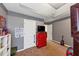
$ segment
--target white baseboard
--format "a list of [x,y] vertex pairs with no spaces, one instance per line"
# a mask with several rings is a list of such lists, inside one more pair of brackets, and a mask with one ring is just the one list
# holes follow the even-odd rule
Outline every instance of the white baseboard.
[[[60,42],[55,40],[50,40],[56,43],[60,44]],[[72,47],[66,44],[63,44],[67,47]]]
[[19,50],[16,51],[19,52],[24,50],[26,49],[21,49]]
[[[49,41],[47,42],[52,41],[59,44],[61,43],[55,40],[47,40]],[[29,49],[27,48],[23,48],[25,49],[17,50],[17,52],[18,52],[22,51],[26,49]],[[69,45],[65,44],[66,47],[71,47]],[[32,47],[34,47],[33,45]],[[31,48],[30,46],[29,48]],[[35,44],[35,46],[36,46],[36,45]]]
[[30,47],[18,50],[16,51],[18,52],[31,48],[35,46],[37,45],[34,45],[34,46],[30,46]]

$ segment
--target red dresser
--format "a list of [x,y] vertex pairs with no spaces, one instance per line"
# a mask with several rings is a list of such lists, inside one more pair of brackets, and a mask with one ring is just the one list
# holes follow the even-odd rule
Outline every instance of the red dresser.
[[47,32],[38,32],[36,35],[36,46],[39,48],[45,46],[46,46],[47,42]]

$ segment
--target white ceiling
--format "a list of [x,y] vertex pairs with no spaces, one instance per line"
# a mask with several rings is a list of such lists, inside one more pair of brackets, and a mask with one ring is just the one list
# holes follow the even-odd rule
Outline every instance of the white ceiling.
[[[49,4],[43,3],[34,3],[36,4],[32,3],[26,3],[28,4],[24,3],[20,4],[24,6],[25,6],[33,10],[34,12],[43,16],[48,17],[55,13],[55,9],[50,6]],[[53,12],[52,13],[52,11],[53,11]]]
[[70,6],[76,3],[71,4],[73,3],[4,3],[4,6],[8,9],[6,10],[12,11],[18,13],[20,13],[25,15],[29,15],[35,17],[44,19],[45,22],[48,22],[56,20],[60,18],[69,16],[70,14]]

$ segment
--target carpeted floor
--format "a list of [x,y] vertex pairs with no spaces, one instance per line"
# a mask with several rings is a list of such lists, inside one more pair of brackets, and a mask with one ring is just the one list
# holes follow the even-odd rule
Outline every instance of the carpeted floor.
[[47,46],[40,48],[34,47],[21,51],[16,53],[16,56],[65,56],[66,54],[67,47],[63,46],[60,45],[54,42],[49,42],[48,41]]

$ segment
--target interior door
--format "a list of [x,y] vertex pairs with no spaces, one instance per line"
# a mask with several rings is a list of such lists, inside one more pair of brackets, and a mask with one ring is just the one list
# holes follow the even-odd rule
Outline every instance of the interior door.
[[32,20],[30,20],[24,19],[24,49],[25,49],[35,46],[35,42],[36,38],[35,39],[36,31],[36,21]]
[[73,44],[74,56],[79,56],[79,3],[76,4],[72,6],[71,7],[71,32],[73,39]]

